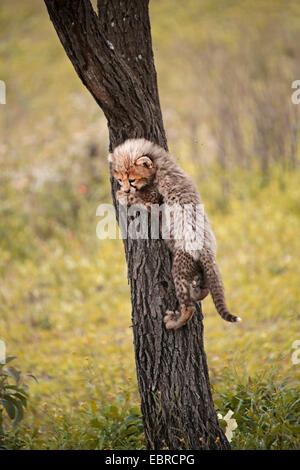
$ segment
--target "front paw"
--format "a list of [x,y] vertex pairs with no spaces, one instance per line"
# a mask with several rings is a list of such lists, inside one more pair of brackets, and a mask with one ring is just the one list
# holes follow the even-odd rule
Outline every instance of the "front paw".
[[133,206],[134,206],[138,209],[142,210],[146,210],[147,208],[147,204],[141,199],[134,194],[130,194],[128,197],[128,205]]
[[129,194],[128,197],[128,204],[131,205],[135,205],[138,201],[136,197],[135,198],[134,194]]
[[128,203],[128,195],[121,190],[118,190],[116,193],[116,198],[119,203],[119,204],[123,205],[127,205]]

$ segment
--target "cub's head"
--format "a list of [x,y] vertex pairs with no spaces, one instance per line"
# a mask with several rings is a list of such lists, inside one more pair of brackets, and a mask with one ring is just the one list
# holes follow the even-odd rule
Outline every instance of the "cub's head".
[[132,193],[143,188],[152,182],[156,172],[156,168],[148,148],[147,145],[141,145],[144,143],[149,143],[143,139],[130,139],[115,149],[113,153],[109,154],[109,162],[111,163],[112,175],[118,181],[121,190],[128,193]]
[[141,156],[132,164],[130,164],[124,168],[113,168],[113,177],[117,180],[120,185],[120,188],[125,192],[134,192],[142,188],[147,185],[152,181],[155,170],[152,160],[147,156]]

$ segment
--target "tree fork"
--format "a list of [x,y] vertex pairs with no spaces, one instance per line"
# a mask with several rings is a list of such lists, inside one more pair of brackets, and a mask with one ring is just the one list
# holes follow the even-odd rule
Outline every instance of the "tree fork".
[[[178,305],[171,273],[171,255],[162,240],[129,240],[124,241],[131,291],[133,332],[137,375],[145,433],[149,449],[231,449],[229,444],[220,426],[214,409],[203,342],[202,312],[199,306],[191,321],[179,330],[167,331],[162,320],[167,309],[175,310]],[[44,0],[51,20],[62,44],[79,77],[98,103],[107,118],[111,150],[128,138],[143,137],[156,143],[167,149],[167,142],[162,119],[152,47],[150,24],[148,9],[148,0],[98,0],[98,15],[89,0]],[[113,200],[116,207],[116,186],[111,178]]]

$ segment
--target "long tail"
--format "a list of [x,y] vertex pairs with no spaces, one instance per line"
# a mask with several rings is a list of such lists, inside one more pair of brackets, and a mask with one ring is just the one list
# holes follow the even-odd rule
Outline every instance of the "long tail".
[[231,322],[240,322],[241,318],[231,314],[226,304],[223,284],[220,272],[216,263],[213,259],[208,263],[203,263],[204,270],[207,277],[209,288],[211,295],[217,311],[222,318],[226,321]]

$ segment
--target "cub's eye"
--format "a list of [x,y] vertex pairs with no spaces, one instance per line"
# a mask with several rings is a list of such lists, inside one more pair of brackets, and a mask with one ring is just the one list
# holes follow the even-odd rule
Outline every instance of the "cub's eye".
[[135,179],[129,179],[129,183],[134,183],[135,181]]

